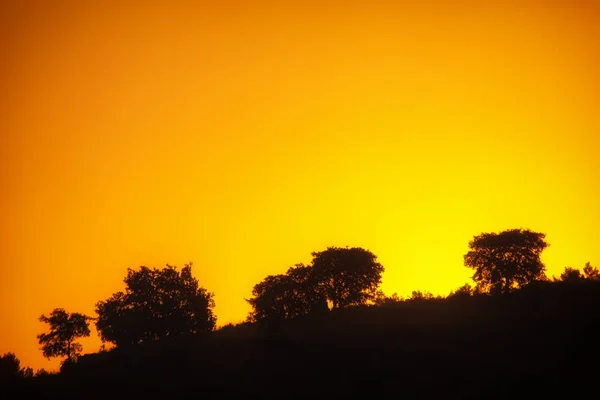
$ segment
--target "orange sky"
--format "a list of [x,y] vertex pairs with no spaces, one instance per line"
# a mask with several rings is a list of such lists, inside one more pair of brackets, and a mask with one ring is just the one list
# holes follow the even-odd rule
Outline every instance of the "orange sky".
[[[138,2],[18,2],[2,2],[0,153],[1,172],[0,247],[0,353],[14,351],[25,366],[55,368],[59,363],[43,359],[35,337],[46,328],[36,318],[56,307],[92,314],[95,302],[122,288],[127,267],[177,265],[193,260],[195,276],[215,295],[219,324],[242,320],[249,311],[244,299],[266,274],[282,272],[297,262],[310,262],[310,253],[331,246],[361,246],[374,252],[385,267],[383,291],[405,295],[416,289],[445,294],[466,282],[472,273],[461,263],[471,237],[482,232],[522,227],[545,232],[550,246],[542,256],[552,276],[567,266],[600,265],[600,140],[599,133],[600,7],[593,2],[436,2],[432,1],[390,5],[372,1],[268,3],[228,1],[208,5],[197,2]],[[84,342],[86,352],[98,351],[99,341],[95,337]]]

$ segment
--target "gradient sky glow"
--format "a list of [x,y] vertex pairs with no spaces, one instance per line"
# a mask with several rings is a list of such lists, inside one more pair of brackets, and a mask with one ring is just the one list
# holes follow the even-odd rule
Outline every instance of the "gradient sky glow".
[[[122,288],[127,267],[177,265],[193,260],[195,277],[214,294],[219,325],[244,319],[252,286],[268,274],[282,272],[328,246],[361,246],[374,252],[386,269],[382,289],[388,294],[408,295],[414,288],[444,294],[468,281],[472,273],[461,261],[471,238],[479,233],[521,227],[546,233],[550,246],[543,254],[550,275],[558,275],[565,266],[582,267],[587,260],[600,267],[600,81],[600,5],[592,1],[524,2],[426,2],[389,5],[374,1],[261,3],[257,2],[96,2],[3,2],[1,6],[0,239],[0,354],[12,350],[26,367],[54,369],[59,363],[43,359],[35,336],[45,328],[36,318],[58,306],[92,315],[95,302]],[[96,352],[101,344],[96,336],[83,342],[86,352]]]

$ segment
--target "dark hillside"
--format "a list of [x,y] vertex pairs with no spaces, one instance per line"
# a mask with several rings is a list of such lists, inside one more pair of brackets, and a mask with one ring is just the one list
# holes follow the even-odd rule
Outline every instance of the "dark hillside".
[[548,282],[505,295],[405,301],[386,306],[369,306],[341,309],[321,315],[312,315],[284,321],[274,334],[257,324],[245,324],[220,330],[204,336],[174,341],[163,340],[129,349],[119,349],[81,357],[78,363],[64,368],[60,375],[35,378],[19,391],[75,398],[152,398],[197,397],[222,398],[252,394],[273,397],[287,397],[293,394],[393,394],[410,398],[517,398],[546,396],[563,392],[570,397],[593,387],[597,376],[600,292],[599,282],[585,282],[570,284]]

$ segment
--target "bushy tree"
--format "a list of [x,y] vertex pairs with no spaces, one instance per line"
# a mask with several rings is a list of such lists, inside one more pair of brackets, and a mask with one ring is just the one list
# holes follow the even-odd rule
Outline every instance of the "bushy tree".
[[34,373],[34,377],[43,377],[52,375],[52,373],[51,373],[46,370],[42,368],[40,369],[39,369]]
[[253,310],[248,318],[251,321],[257,321],[273,315],[279,315],[286,316],[287,300],[287,295],[289,283],[288,277],[283,274],[269,275],[253,287],[252,294],[254,296],[246,301],[252,306]]
[[474,290],[469,283],[467,283],[451,292],[448,296],[449,299],[462,298],[466,298],[474,295],[475,291]]
[[33,370],[30,368],[21,368],[20,361],[15,354],[10,352],[3,354],[0,358],[0,387],[7,385],[12,384],[20,380],[29,378],[33,377]]
[[596,267],[592,266],[590,262],[587,262],[584,267],[582,272],[578,269],[567,266],[561,274],[558,279],[554,278],[554,281],[563,282],[570,282],[570,283],[586,281],[596,281],[600,280],[600,271]]
[[90,336],[90,331],[88,322],[91,318],[83,314],[75,313],[70,314],[61,308],[56,308],[51,312],[49,316],[43,315],[39,317],[39,321],[49,324],[50,332],[39,334],[37,337],[43,354],[46,358],[57,357],[67,357],[64,361],[69,362],[75,361],[82,350],[82,345],[76,341],[76,339]]
[[373,299],[371,299],[371,303],[376,306],[389,306],[396,305],[404,301],[402,297],[398,296],[398,294],[394,293],[390,296],[386,296],[384,292],[378,289],[375,294]]
[[286,274],[270,275],[253,287],[251,299],[247,300],[253,309],[247,320],[255,321],[267,318],[289,318],[329,309],[328,302],[335,308],[366,304],[370,302],[376,302],[379,297],[377,289],[384,269],[382,265],[377,262],[374,254],[361,248],[343,248],[329,247],[325,251],[312,253],[313,257],[311,265],[298,264],[288,270]]
[[545,240],[545,234],[521,229],[514,229],[496,233],[484,233],[475,237],[469,244],[470,251],[464,256],[465,265],[475,270],[473,278],[477,285],[477,289],[484,292],[488,291],[494,293],[507,293],[514,288],[522,287],[534,281],[545,278],[545,267],[540,258],[541,253],[548,245]]
[[576,282],[581,281],[585,278],[584,277],[578,269],[576,269],[569,267],[565,267],[565,269],[561,274],[559,279],[563,282]]
[[312,264],[314,278],[325,294],[327,298],[331,303],[333,308],[338,308],[356,305],[361,305],[375,298],[384,268],[381,264],[377,262],[377,257],[370,251],[358,247],[348,248],[330,247],[323,251],[312,253],[313,257]]
[[320,287],[315,282],[311,267],[300,264],[287,270],[287,274],[270,275],[254,286],[252,293],[253,297],[247,300],[253,309],[249,316],[249,321],[256,321],[271,317],[291,318],[307,314],[318,309],[327,308],[325,294],[320,291]]
[[2,381],[6,381],[17,378],[21,369],[20,366],[20,361],[14,353],[6,353],[0,357],[0,378]]
[[216,324],[216,317],[213,312],[215,304],[212,293],[199,286],[198,281],[192,275],[192,263],[188,263],[179,272],[175,266],[168,265],[163,269],[151,269],[143,266],[138,270],[129,269],[124,280],[126,287],[125,291],[115,293],[108,300],[97,302],[96,307],[97,318],[96,326],[103,341],[114,343],[118,346],[134,345],[146,341],[187,334],[212,331]]
[[410,300],[431,300],[436,298],[433,294],[427,291],[423,292],[419,290],[415,291],[412,291],[411,296],[407,299]]
[[592,280],[600,280],[600,272],[598,268],[594,267],[589,263],[591,262],[587,262],[584,267],[583,270],[583,274],[584,272],[585,279]]

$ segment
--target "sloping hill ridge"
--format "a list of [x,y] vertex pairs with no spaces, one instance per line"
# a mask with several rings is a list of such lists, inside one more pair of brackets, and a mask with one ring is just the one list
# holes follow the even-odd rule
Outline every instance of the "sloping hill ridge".
[[324,397],[355,394],[369,396],[394,395],[400,398],[462,399],[473,398],[493,399],[554,397],[560,393],[570,398],[591,390],[597,394],[600,285],[597,281],[573,284],[546,284],[499,297],[480,296],[438,300],[418,300],[377,307],[371,306],[343,309],[281,322],[280,329],[268,336],[260,324],[244,324],[220,330],[204,336],[151,343],[127,350],[119,349],[84,356],[74,365],[55,376],[37,378],[33,384],[14,389],[37,398],[128,399],[217,398],[237,398],[248,395],[261,398],[294,398],[301,395]]

